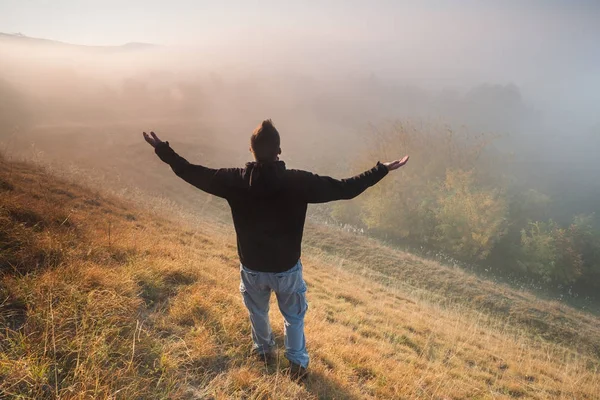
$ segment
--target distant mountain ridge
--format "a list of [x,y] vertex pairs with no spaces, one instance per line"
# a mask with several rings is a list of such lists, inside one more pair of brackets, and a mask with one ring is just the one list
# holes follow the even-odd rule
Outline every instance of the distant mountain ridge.
[[158,45],[140,42],[130,42],[122,45],[112,46],[84,45],[73,44],[49,39],[29,37],[20,33],[15,33],[13,34],[0,32],[0,44],[24,44],[38,46],[50,46],[79,49],[93,51],[115,52],[124,51],[131,51],[146,50],[161,47]]

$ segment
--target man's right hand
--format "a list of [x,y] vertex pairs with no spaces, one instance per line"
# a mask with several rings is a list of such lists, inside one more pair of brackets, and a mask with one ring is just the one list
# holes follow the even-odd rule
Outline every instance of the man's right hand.
[[409,159],[409,155],[405,155],[402,159],[389,162],[383,164],[387,167],[388,171],[392,171],[397,169],[401,167],[407,163]]

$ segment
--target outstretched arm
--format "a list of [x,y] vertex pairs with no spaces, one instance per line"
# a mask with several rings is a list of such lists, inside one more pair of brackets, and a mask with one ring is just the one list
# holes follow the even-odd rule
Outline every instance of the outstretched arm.
[[407,163],[409,157],[406,156],[400,160],[384,163],[379,163],[371,169],[351,178],[339,180],[326,176],[321,176],[304,171],[302,191],[308,203],[321,203],[338,200],[354,198],[363,192],[369,187],[374,185],[387,175],[388,172],[399,168]]
[[170,147],[168,142],[162,142],[154,132],[150,132],[150,136],[145,132],[143,132],[144,139],[154,148],[156,153],[162,161],[170,165],[175,174],[187,182],[204,191],[219,197],[227,197],[229,187],[228,183],[232,180],[231,176],[233,171],[226,169],[214,169],[192,164],[178,154]]

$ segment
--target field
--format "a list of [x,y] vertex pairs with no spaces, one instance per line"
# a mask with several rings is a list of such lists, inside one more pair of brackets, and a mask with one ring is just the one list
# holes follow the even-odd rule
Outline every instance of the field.
[[[61,177],[38,166],[2,159],[0,167],[0,262],[2,281],[0,288],[0,398],[230,399],[304,399],[423,398],[428,399],[597,398],[600,391],[600,320],[596,316],[479,279],[464,272],[387,247],[375,241],[319,225],[307,226],[303,263],[309,291],[309,311],[306,322],[308,346],[312,358],[310,379],[304,386],[293,383],[285,374],[287,363],[282,355],[282,321],[273,303],[272,320],[280,350],[278,366],[268,368],[250,357],[249,322],[238,291],[239,268],[232,228],[222,220],[221,213],[191,213],[185,204],[174,205],[170,199],[145,197],[134,191],[102,192],[88,180]],[[166,191],[161,182],[153,182],[159,193]]]

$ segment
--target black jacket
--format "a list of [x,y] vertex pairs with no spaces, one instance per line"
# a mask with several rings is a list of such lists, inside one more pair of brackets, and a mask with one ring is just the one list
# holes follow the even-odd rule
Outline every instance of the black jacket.
[[238,253],[241,263],[252,270],[268,272],[283,272],[293,267],[301,256],[301,244],[308,203],[322,203],[343,199],[352,199],[382,179],[388,172],[387,168],[379,162],[374,168],[352,178],[339,180],[300,170],[288,170],[282,161],[264,163],[250,162],[243,168],[213,169],[198,165],[191,164],[172,150],[167,141],[156,147],[156,153],[162,161],[170,165],[174,172],[185,181],[210,194],[226,199],[230,205],[237,238]]

